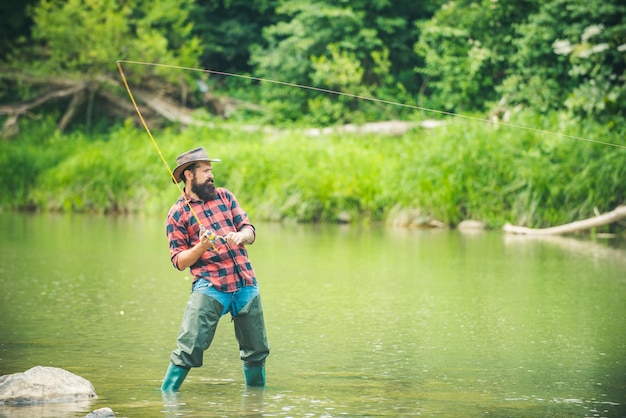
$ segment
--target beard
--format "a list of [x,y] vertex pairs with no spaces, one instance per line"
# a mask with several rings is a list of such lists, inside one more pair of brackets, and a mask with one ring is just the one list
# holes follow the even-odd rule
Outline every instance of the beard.
[[215,186],[213,182],[209,180],[204,183],[196,183],[195,180],[192,184],[192,190],[202,201],[206,202],[215,198],[216,194],[216,190]]

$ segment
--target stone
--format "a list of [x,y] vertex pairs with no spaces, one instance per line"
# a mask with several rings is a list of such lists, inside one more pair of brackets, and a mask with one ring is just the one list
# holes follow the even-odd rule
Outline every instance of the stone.
[[343,211],[339,213],[337,217],[337,222],[339,223],[346,224],[351,222],[351,215],[347,211]]
[[36,366],[22,373],[9,374],[0,377],[0,404],[25,405],[52,402],[68,402],[92,399],[96,399],[97,395],[91,383],[86,379],[60,368],[41,366]]
[[461,231],[481,231],[486,229],[486,227],[485,223],[480,221],[474,220],[464,220],[458,224],[457,229]]
[[113,418],[116,416],[115,415],[112,409],[107,407],[105,407],[93,411],[85,416],[84,418]]

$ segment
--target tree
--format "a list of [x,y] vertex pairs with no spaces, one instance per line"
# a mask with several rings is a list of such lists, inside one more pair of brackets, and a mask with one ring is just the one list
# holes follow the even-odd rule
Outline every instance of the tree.
[[[413,73],[409,74],[407,68],[414,66],[416,57],[410,52],[417,35],[414,21],[431,15],[439,1],[424,2],[420,8],[410,1],[320,1],[285,0],[277,10],[280,18],[279,22],[266,28],[263,34],[268,46],[258,46],[253,50],[251,60],[259,76],[287,82],[361,95],[372,96],[374,92],[378,98],[407,98],[407,86],[399,84],[402,79],[411,89],[420,84]],[[266,83],[263,87],[265,95],[276,104],[277,117],[289,120],[296,119],[302,114],[311,114],[316,122],[328,123],[345,120],[369,104],[345,97],[325,96],[314,92],[282,88]]]
[[518,49],[511,59],[512,66],[511,73],[499,91],[504,95],[509,95],[509,102],[527,104],[541,111],[566,109],[580,117],[591,117],[606,121],[623,122],[626,110],[626,5],[618,0],[591,0],[584,2],[573,0],[557,0],[543,3],[540,10],[529,17],[528,21],[515,28],[518,35],[514,43]]
[[[18,118],[53,100],[61,100],[69,103],[59,123],[59,129],[64,129],[81,114],[89,124],[92,115],[100,110],[107,113],[121,112],[128,118],[130,106],[120,108],[119,94],[125,94],[120,83],[115,62],[120,59],[196,67],[201,50],[198,40],[191,35],[192,26],[187,15],[194,0],[171,1],[167,0],[131,0],[124,2],[109,0],[42,0],[32,11],[33,26],[31,38],[22,40],[16,44],[2,64],[3,94],[2,100],[19,98],[23,102],[4,106],[0,110],[9,116],[4,125],[5,136],[16,132]],[[171,93],[177,84],[179,90],[189,88],[191,75],[165,69],[146,66],[134,66],[129,72],[129,79],[138,85]]]
[[262,44],[262,33],[264,28],[275,23],[277,19],[275,9],[280,4],[280,0],[195,0],[191,15],[194,22],[193,35],[200,39],[203,46],[203,53],[200,59],[202,67],[214,70],[241,73],[249,73],[252,68],[249,62],[251,45]]
[[524,22],[527,16],[538,8],[539,0],[479,0],[461,0],[447,3],[437,11],[431,20],[423,22],[419,25],[421,33],[419,40],[415,44],[415,53],[424,59],[424,65],[417,68],[418,72],[423,73],[427,79],[424,90],[430,98],[432,105],[446,111],[458,111],[485,110],[489,103],[498,100],[497,88],[508,75],[510,56],[514,53],[515,25]]
[[0,2],[0,60],[5,58],[12,45],[20,38],[25,38],[30,36],[30,28],[33,23],[27,13],[27,9],[38,0],[23,0],[19,2]]
[[517,1],[509,0],[462,0],[445,4],[430,21],[421,24],[422,34],[415,46],[415,52],[424,59],[425,65],[417,69],[428,77],[425,91],[434,105],[449,111],[485,111],[496,102],[505,108],[523,105],[543,113],[552,110],[566,110],[581,118],[592,117],[616,123],[623,121],[626,98],[626,6],[617,0],[601,1],[558,0],[546,2],[534,0]]

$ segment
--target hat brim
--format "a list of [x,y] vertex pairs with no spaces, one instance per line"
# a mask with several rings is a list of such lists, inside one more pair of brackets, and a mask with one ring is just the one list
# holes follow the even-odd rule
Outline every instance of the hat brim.
[[182,181],[182,180],[181,176],[183,171],[189,166],[195,163],[204,161],[205,162],[221,162],[221,159],[201,159],[199,160],[191,161],[184,163],[179,166],[175,168],[172,174],[172,181],[176,184]]

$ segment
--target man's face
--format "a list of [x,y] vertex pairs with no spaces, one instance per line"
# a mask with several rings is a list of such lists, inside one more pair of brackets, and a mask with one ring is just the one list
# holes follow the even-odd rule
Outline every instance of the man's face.
[[192,177],[191,180],[191,190],[202,200],[206,202],[215,198],[216,193],[212,171],[212,165],[208,162],[200,162],[197,166],[191,173]]

